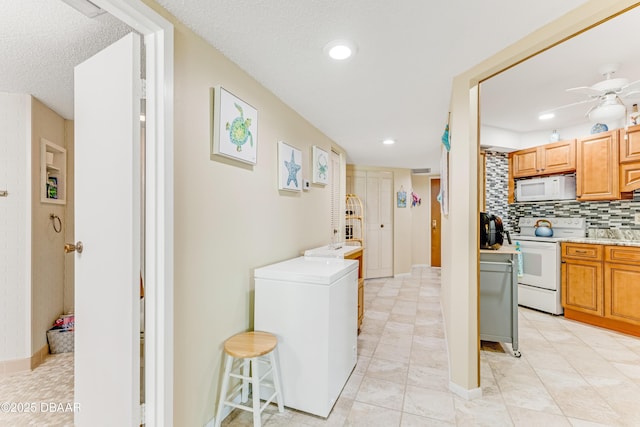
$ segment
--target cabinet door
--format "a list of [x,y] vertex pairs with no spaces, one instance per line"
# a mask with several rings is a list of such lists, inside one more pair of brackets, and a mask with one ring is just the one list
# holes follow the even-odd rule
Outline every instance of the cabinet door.
[[551,174],[568,172],[572,172],[576,170],[576,149],[575,140],[567,140],[545,145],[541,147],[541,154],[542,166],[540,172],[546,174]]
[[612,263],[605,263],[604,270],[604,316],[608,318],[636,325],[640,325],[640,266],[636,265],[628,265]]
[[602,262],[596,261],[580,261],[567,259],[562,261],[561,274],[562,296],[562,304],[564,308],[599,316],[603,316],[603,295]]
[[630,192],[640,188],[640,161],[632,163],[624,163],[620,164],[620,192]]
[[640,161],[640,125],[629,127],[626,131],[623,129],[620,130],[620,162],[623,163]]
[[522,150],[513,153],[511,158],[513,163],[513,174],[514,178],[524,177],[537,175],[539,172],[539,164],[540,164],[538,147],[535,147],[530,149]]
[[619,163],[618,130],[601,133],[577,140],[577,168],[576,175],[578,200],[582,201],[591,200],[614,200],[620,198],[619,181]]

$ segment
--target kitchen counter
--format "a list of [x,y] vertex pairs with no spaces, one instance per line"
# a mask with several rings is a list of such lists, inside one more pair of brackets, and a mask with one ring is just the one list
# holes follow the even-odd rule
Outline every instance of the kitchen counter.
[[589,244],[612,245],[619,246],[640,247],[640,240],[611,239],[603,238],[593,238],[585,237],[583,238],[571,238],[563,239],[562,242],[577,243]]
[[486,249],[480,249],[480,253],[483,254],[513,254],[517,253],[517,252],[514,245],[502,245],[498,250]]

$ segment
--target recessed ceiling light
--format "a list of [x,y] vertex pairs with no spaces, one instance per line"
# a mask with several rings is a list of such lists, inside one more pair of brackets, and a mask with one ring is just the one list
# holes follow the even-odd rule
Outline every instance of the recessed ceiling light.
[[539,120],[548,120],[556,116],[555,115],[554,113],[544,113],[539,115]]
[[395,140],[391,139],[385,139],[384,141],[383,139],[383,144],[387,145],[391,145],[395,143]]
[[348,41],[344,40],[334,40],[326,45],[323,50],[323,51],[333,59],[338,60],[344,60],[352,56],[356,52],[356,48],[354,44]]

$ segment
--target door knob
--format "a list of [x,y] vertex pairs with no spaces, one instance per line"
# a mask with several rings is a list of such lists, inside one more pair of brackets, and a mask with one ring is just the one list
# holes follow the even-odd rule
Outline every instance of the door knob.
[[382,224],[381,223],[380,228],[384,228],[384,224]]
[[76,251],[79,253],[83,253],[83,243],[79,240],[75,245],[72,243],[67,243],[64,245],[64,249],[65,253],[68,253]]

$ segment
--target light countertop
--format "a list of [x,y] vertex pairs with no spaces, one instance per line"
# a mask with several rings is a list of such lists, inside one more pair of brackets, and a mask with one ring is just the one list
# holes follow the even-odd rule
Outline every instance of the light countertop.
[[621,246],[640,247],[640,240],[609,239],[603,238],[591,238],[585,237],[583,238],[571,238],[563,239],[563,242],[565,242],[591,244],[612,245]]
[[484,249],[480,249],[480,253],[483,254],[516,254],[517,252],[514,245],[502,245],[498,250]]

